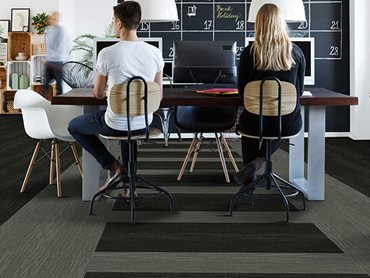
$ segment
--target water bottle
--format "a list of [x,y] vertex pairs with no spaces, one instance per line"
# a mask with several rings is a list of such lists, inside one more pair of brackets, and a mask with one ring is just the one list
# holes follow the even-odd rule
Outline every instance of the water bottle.
[[11,76],[11,88],[14,89],[19,89],[19,74],[17,73],[12,73]]
[[29,87],[29,83],[28,76],[24,74],[21,74],[19,80],[19,89],[27,89]]

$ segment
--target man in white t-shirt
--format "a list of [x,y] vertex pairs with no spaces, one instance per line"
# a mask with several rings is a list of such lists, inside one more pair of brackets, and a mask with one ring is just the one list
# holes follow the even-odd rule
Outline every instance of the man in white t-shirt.
[[[113,7],[116,36],[120,38],[119,42],[109,47],[104,48],[98,55],[95,80],[94,95],[99,99],[108,97],[108,106],[106,110],[94,112],[80,116],[72,120],[69,124],[68,130],[75,140],[95,158],[103,168],[111,171],[111,177],[101,189],[102,190],[109,186],[120,178],[127,176],[128,158],[128,144],[124,142],[121,146],[123,154],[123,165],[107,150],[105,146],[98,137],[98,134],[113,135],[118,135],[123,136],[127,135],[127,121],[126,117],[117,115],[110,109],[109,98],[110,90],[113,85],[122,83],[134,76],[141,76],[147,81],[153,81],[158,83],[162,89],[162,73],[164,62],[161,53],[157,48],[139,40],[136,32],[141,20],[141,8],[138,2],[132,1],[125,1]],[[145,120],[143,116],[131,117],[130,122],[132,134],[136,134],[145,132]],[[148,116],[149,123],[154,118],[152,114]]]

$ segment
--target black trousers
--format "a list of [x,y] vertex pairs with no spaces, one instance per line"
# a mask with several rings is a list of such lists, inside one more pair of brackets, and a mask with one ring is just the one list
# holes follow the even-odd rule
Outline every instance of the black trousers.
[[[244,166],[258,157],[265,159],[267,152],[267,147],[266,140],[263,140],[263,142],[261,146],[261,148],[259,148],[259,140],[257,139],[250,138],[246,137],[242,137],[241,143],[243,160]],[[280,145],[278,140],[273,140],[272,143],[272,147],[271,149],[272,153],[279,149]]]
[[63,93],[62,84],[62,72],[63,62],[47,62],[45,70],[46,70],[46,79],[44,85],[44,93],[48,92],[48,87],[52,79],[55,79],[56,83],[57,96]]
[[[259,148],[259,141],[260,140],[246,137],[242,137],[241,143],[242,149],[243,161],[245,165],[254,160],[255,158],[260,157],[264,159],[266,156],[267,145],[265,139],[263,142],[261,148]],[[300,130],[302,126],[302,122],[299,109],[293,113],[289,115],[283,116],[282,123],[282,136],[287,136],[297,134]],[[245,109],[240,116],[238,128],[248,134],[258,136],[259,130],[259,116],[249,113]],[[264,117],[263,125],[264,127],[263,131],[264,135],[269,136],[276,136],[278,128],[276,117]],[[278,140],[273,140],[271,148],[272,154],[279,149],[280,145]]]

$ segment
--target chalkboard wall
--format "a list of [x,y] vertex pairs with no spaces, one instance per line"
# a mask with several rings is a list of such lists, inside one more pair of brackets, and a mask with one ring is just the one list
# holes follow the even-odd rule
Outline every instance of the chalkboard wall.
[[[180,0],[175,0],[178,9],[179,21],[167,23],[157,23],[141,22],[138,31],[139,37],[161,37],[163,41],[163,57],[169,64],[173,58],[172,42],[176,40],[230,40],[237,41],[237,60],[245,45],[245,38],[254,36],[254,24],[246,22],[251,1],[225,0],[196,0],[192,1]],[[306,13],[307,23],[289,24],[290,35],[296,37],[315,37],[315,68],[316,72],[315,81],[315,87],[323,87],[349,95],[349,1],[344,0],[334,1],[309,0],[304,2]],[[349,132],[349,107],[328,107],[327,112],[327,132]]]

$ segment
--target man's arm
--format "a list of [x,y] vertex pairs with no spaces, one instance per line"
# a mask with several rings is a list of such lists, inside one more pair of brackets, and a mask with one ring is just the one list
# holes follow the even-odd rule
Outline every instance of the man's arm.
[[162,83],[163,79],[163,71],[159,71],[161,72],[157,72],[155,76],[154,82],[158,83],[160,87],[161,91],[161,98],[163,98],[163,81]]
[[103,99],[105,97],[106,93],[106,91],[107,77],[100,74],[101,73],[96,72],[94,89],[93,92],[95,97],[99,99]]

